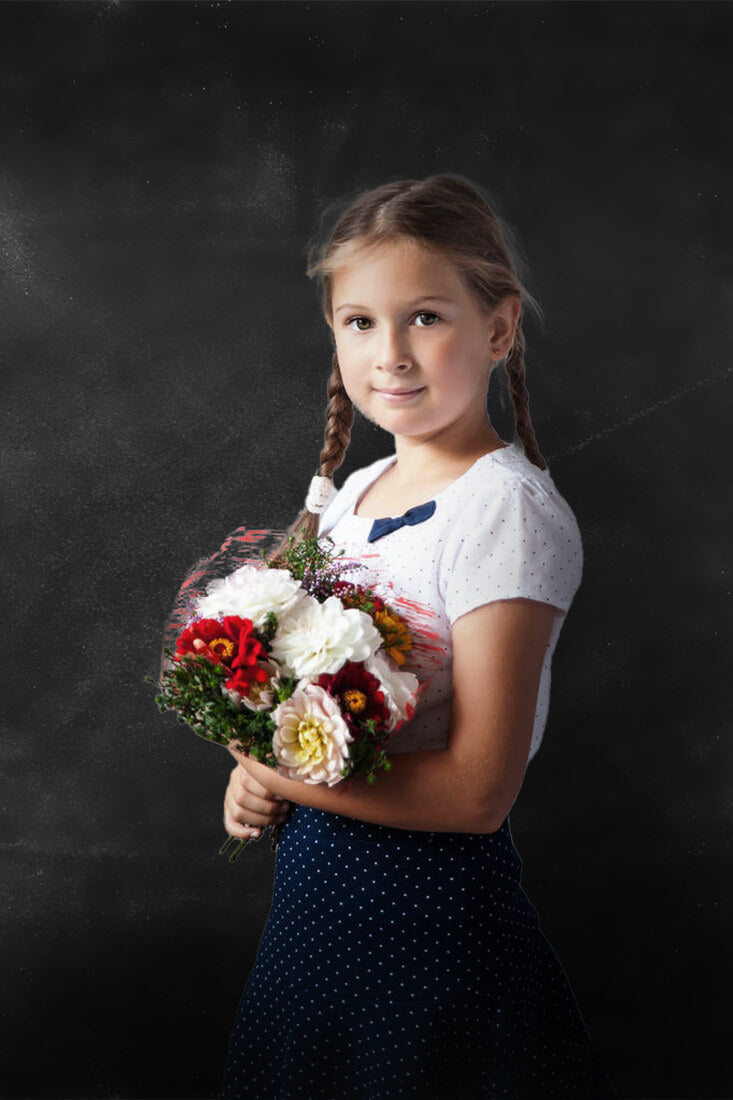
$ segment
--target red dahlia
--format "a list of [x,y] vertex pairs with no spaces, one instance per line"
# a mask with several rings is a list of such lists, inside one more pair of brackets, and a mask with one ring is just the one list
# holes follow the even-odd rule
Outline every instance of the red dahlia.
[[390,718],[390,712],[385,700],[380,681],[360,663],[347,662],[340,671],[333,675],[323,674],[317,679],[317,684],[327,690],[331,696],[338,699],[342,709],[344,718],[351,732],[357,731],[360,723],[372,718],[379,727],[386,728]]
[[240,652],[249,655],[255,652],[259,655],[266,656],[265,652],[258,640],[252,636],[253,625],[250,619],[243,619],[238,616],[227,616],[220,620],[203,618],[193,623],[182,632],[178,639],[176,653],[176,657],[188,654],[205,656],[214,663],[236,668],[238,664],[246,663],[246,659],[238,660]]

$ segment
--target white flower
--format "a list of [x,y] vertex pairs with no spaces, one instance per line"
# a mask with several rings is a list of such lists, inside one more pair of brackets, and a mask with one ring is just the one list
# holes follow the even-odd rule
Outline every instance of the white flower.
[[254,627],[262,627],[269,611],[273,611],[279,620],[308,595],[298,581],[294,580],[288,571],[245,565],[225,578],[212,581],[207,588],[207,594],[196,600],[196,614],[205,618],[220,619],[228,614],[252,620]]
[[272,718],[277,724],[272,743],[281,774],[290,779],[302,780],[311,785],[322,783],[332,786],[342,780],[340,773],[348,758],[348,745],[353,739],[343,718],[338,702],[322,688],[306,681],[301,681],[290,698],[279,704],[272,713]]
[[389,729],[393,729],[397,721],[403,721],[410,715],[416,704],[419,687],[418,677],[410,672],[393,668],[389,660],[383,652],[376,652],[373,657],[366,661],[366,669],[380,681],[392,719]]
[[372,657],[382,643],[382,637],[369,615],[358,609],[344,609],[339,599],[333,595],[321,603],[308,595],[293,608],[288,616],[280,624],[271,644],[271,654],[280,664],[285,675],[294,675],[300,678],[314,678],[323,673],[336,674],[347,661],[362,662]]

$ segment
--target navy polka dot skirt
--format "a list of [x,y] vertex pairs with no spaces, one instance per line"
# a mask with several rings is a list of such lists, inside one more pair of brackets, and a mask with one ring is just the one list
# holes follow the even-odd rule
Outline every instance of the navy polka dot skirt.
[[399,830],[296,805],[282,832],[276,862],[273,904],[235,1020],[220,1096],[229,1100],[352,1100],[510,1098],[608,1098],[616,1095],[601,1068],[560,963],[538,926],[537,913],[520,887],[521,861],[512,841],[508,818],[497,832],[487,835]]

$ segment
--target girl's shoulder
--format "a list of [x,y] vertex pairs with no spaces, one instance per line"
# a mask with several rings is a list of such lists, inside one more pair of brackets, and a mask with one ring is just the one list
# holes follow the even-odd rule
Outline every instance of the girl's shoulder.
[[542,471],[526,458],[521,443],[517,440],[503,449],[481,457],[459,481],[443,503],[444,527],[443,551],[440,558],[440,577],[451,621],[475,603],[488,602],[487,593],[496,598],[524,597],[550,603],[567,611],[581,581],[583,564],[582,538],[574,512],[556,486],[548,468]]
[[450,511],[452,519],[461,526],[475,526],[477,521],[484,522],[498,512],[506,512],[508,504],[519,519],[522,514],[527,518],[534,512],[540,524],[567,523],[577,528],[574,514],[568,502],[557,488],[549,469],[541,470],[526,457],[521,443],[516,437],[512,443],[480,457],[465,474],[450,485],[437,498],[445,514]]

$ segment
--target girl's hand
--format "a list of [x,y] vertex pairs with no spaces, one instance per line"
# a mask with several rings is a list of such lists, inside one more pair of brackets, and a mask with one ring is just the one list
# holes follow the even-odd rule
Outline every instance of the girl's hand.
[[241,839],[260,836],[263,827],[284,822],[291,804],[272,792],[248,771],[246,761],[240,760],[231,773],[224,800],[224,824],[229,835]]

